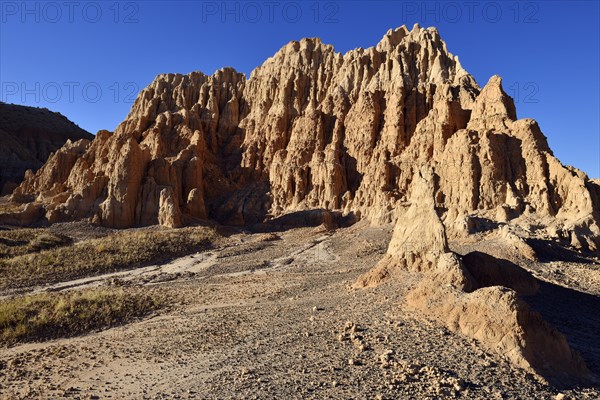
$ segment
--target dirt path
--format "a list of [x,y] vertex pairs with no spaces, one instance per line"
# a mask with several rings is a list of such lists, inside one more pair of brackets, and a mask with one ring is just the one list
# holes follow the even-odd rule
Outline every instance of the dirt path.
[[[234,248],[245,247],[251,251],[254,245],[256,249],[261,249],[265,246],[251,242],[247,243],[243,238],[240,240],[235,238],[220,248],[209,251],[201,252],[181,257],[167,263],[128,270],[109,273],[67,281],[45,286],[33,288],[27,292],[33,294],[44,292],[56,292],[75,289],[82,289],[113,284],[117,281],[121,284],[130,284],[151,285],[176,280],[188,280],[192,277],[199,279],[204,279],[208,277],[232,277],[255,273],[266,274],[264,273],[279,271],[291,264],[300,265],[315,262],[326,263],[338,260],[337,256],[329,251],[330,244],[326,241],[330,235],[325,235],[312,240],[307,244],[301,245],[297,248],[288,249],[289,253],[270,261],[259,269],[254,268],[230,273],[206,273],[210,268],[217,267],[231,257],[227,252]],[[1,299],[10,296],[0,296]],[[278,236],[275,240],[280,240]]]
[[[330,234],[318,229],[298,229],[277,234],[232,236],[228,244],[205,253],[184,257],[167,264],[66,283],[51,289],[59,290],[114,283],[115,278],[132,285],[150,285],[179,293],[185,302],[168,312],[125,326],[76,338],[21,346],[0,350],[0,398],[159,399],[294,399],[298,398],[367,399],[451,398],[484,399],[518,398],[552,399],[558,392],[493,355],[487,353],[474,341],[452,334],[443,328],[404,311],[402,305],[404,294],[417,283],[418,276],[407,273],[400,284],[382,286],[376,289],[355,291],[348,288],[360,274],[368,270],[381,258],[390,235],[390,228],[372,228],[359,225]],[[598,398],[598,392],[590,388],[564,393],[577,399]]]

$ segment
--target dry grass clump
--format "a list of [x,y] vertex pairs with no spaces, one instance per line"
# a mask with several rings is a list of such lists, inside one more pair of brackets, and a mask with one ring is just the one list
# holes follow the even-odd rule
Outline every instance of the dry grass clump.
[[[0,289],[13,289],[42,284],[50,284],[93,275],[138,267],[166,261],[175,257],[203,250],[209,248],[218,236],[213,229],[201,227],[192,228],[165,230],[131,230],[100,238],[83,241],[70,246],[56,247],[34,253],[24,254],[8,259],[0,259]],[[45,243],[46,239],[37,239]]]
[[68,337],[92,331],[119,325],[149,314],[166,304],[164,300],[158,297],[154,292],[128,291],[121,289],[92,289],[88,290],[49,294],[40,294],[23,296],[7,300],[0,301],[0,345],[12,345],[19,342],[38,341],[62,337]]
[[6,214],[21,211],[22,207],[21,204],[6,201],[2,200],[0,200],[0,214]]
[[10,258],[53,248],[67,245],[72,243],[72,239],[66,236],[52,233],[44,229],[15,229],[13,230],[0,230],[0,259]]

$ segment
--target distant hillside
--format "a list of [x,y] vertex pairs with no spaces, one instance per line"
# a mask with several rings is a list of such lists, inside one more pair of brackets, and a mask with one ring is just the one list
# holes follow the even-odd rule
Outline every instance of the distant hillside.
[[44,108],[38,108],[4,103],[0,102],[0,194],[8,194],[23,180],[24,174],[27,169],[37,170],[44,164],[50,155],[65,144],[67,140],[91,139],[94,137],[90,133],[82,129],[62,115]]

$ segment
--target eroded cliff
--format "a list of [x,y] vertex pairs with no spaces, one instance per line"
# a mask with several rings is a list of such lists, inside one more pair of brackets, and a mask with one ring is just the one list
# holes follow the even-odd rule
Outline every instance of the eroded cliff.
[[389,31],[376,46],[341,54],[314,38],[289,43],[254,71],[249,79],[229,68],[208,76],[201,73],[161,75],[140,93],[125,121],[113,132],[100,132],[91,144],[66,147],[15,191],[14,200],[41,203],[50,222],[88,217],[104,226],[121,227],[155,224],[180,226],[198,218],[210,218],[228,224],[248,225],[292,211],[320,208],[352,213],[376,223],[391,223],[401,215],[413,192],[412,178],[425,165],[433,170],[436,205],[451,236],[469,233],[472,215],[503,221],[533,216],[549,229],[544,233],[562,239],[577,247],[597,250],[599,187],[579,170],[564,166],[554,157],[535,120],[518,120],[513,100],[503,91],[500,78],[494,75],[481,91],[474,79],[461,66],[457,58],[448,52],[436,29],[416,26],[410,31],[404,27]]

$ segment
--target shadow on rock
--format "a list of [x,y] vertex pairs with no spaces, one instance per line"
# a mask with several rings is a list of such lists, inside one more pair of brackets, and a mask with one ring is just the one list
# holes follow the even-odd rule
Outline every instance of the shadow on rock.
[[503,286],[515,290],[520,296],[531,295],[537,292],[538,288],[537,280],[526,270],[510,261],[497,258],[485,253],[476,251],[467,254],[462,259],[464,266],[474,279],[476,283],[474,289],[493,286]]
[[289,213],[253,226],[250,231],[257,232],[278,232],[296,228],[325,226],[327,230],[351,226],[359,220],[358,216],[353,213],[345,215],[338,211],[331,211],[323,209],[315,209]]

